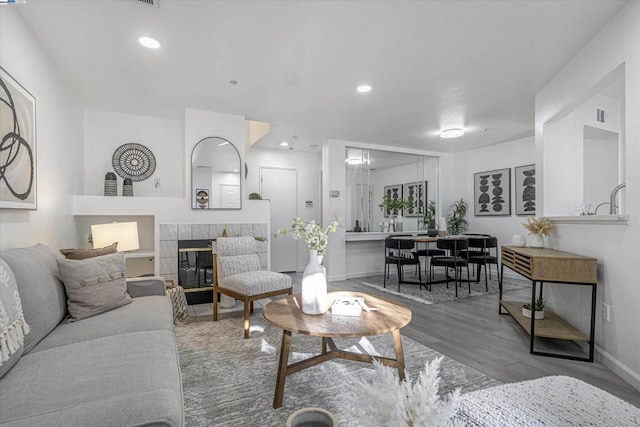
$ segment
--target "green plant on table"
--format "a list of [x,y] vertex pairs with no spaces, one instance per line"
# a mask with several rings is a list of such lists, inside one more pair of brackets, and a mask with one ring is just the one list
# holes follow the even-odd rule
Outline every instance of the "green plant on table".
[[435,223],[436,213],[436,206],[435,201],[431,200],[430,200],[427,206],[424,218],[424,222],[425,226],[429,229],[434,229],[436,225]]
[[253,192],[249,194],[248,197],[249,200],[262,200],[261,195],[259,193]]
[[467,211],[468,204],[461,198],[460,200],[454,202],[449,208],[449,213],[447,217],[447,229],[449,234],[456,235],[463,233],[468,228],[468,223],[465,218]]

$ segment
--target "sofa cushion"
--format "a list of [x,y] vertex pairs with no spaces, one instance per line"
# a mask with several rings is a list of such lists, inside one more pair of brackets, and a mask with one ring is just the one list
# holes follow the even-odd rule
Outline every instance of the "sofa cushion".
[[173,330],[171,301],[165,296],[150,296],[146,297],[134,298],[131,303],[93,317],[74,322],[64,322],[57,327],[34,348],[33,352],[41,351],[83,341],[133,332],[157,330]]
[[85,249],[61,249],[60,252],[64,255],[66,259],[72,259],[79,260],[105,255],[112,254],[117,252],[117,242],[103,248]]
[[113,309],[131,303],[131,298],[128,294],[125,276],[125,262],[123,253],[114,254],[78,260],[57,259],[58,266],[67,296],[68,310],[72,320],[81,320]]
[[31,330],[24,340],[24,353],[26,354],[65,318],[67,313],[67,308],[65,291],[59,276],[56,260],[58,255],[46,245],[38,244],[31,247],[10,249],[0,253],[0,257],[8,264],[16,279],[25,319]]
[[4,260],[0,259],[0,379],[14,365],[21,356],[23,352],[24,337],[29,333],[29,327],[24,318],[20,297],[15,278],[11,270]]
[[32,353],[23,356],[18,364],[0,381],[0,424],[8,426],[97,426],[152,425],[179,426],[183,424],[181,379],[176,344],[171,330],[137,332],[92,340]]

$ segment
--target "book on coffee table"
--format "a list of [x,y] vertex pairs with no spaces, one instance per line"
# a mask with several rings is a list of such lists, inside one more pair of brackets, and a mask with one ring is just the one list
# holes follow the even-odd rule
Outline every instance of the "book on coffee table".
[[354,297],[337,297],[333,302],[330,308],[331,312],[335,315],[354,316],[359,316],[363,310],[364,302],[364,298]]

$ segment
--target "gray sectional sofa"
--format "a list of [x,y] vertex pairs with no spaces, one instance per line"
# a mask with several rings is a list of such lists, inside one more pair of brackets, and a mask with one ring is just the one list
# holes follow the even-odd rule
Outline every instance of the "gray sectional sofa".
[[15,276],[25,318],[31,330],[24,338],[24,344],[0,370],[0,426],[182,426],[184,422],[181,377],[177,349],[173,332],[172,302],[165,295],[163,279],[144,279],[126,283],[133,298],[131,303],[76,322],[67,322],[67,303],[64,286],[59,278],[56,258],[62,256],[45,245],[39,244],[32,247],[6,250],[0,255]]

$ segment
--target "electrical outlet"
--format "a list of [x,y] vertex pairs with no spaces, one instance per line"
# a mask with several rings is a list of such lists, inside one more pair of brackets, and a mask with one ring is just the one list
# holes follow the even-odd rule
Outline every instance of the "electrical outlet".
[[603,303],[602,306],[602,317],[604,321],[609,322],[610,320],[610,305],[605,303]]
[[158,189],[161,187],[161,182],[160,178],[154,178],[154,186],[157,190]]

